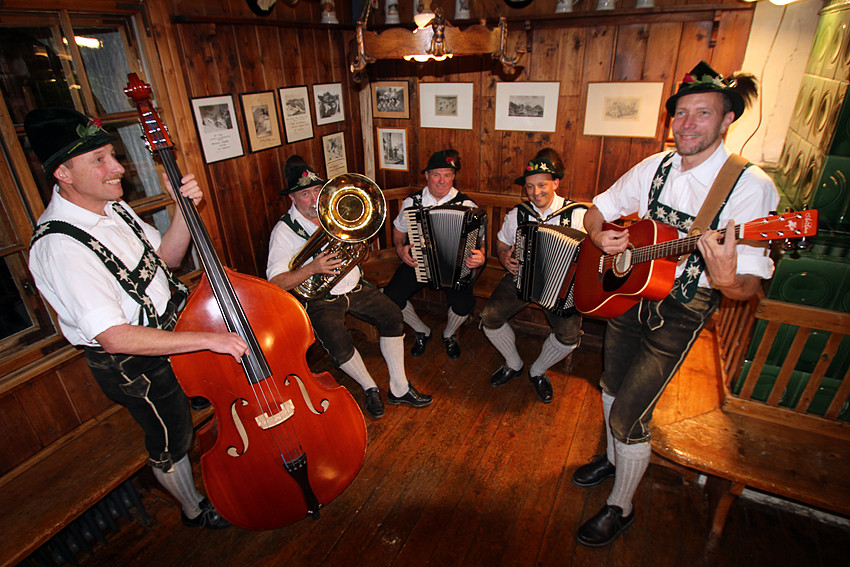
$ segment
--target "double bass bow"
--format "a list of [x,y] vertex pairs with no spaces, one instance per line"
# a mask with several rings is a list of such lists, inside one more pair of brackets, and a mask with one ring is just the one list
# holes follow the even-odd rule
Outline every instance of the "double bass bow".
[[294,297],[272,283],[222,267],[194,203],[177,191],[182,179],[167,130],[150,101],[151,87],[131,72],[125,92],[138,106],[143,133],[150,150],[161,159],[205,272],[180,315],[174,331],[236,332],[250,345],[240,364],[229,356],[206,351],[171,356],[172,368],[188,396],[202,396],[212,401],[214,418],[198,436],[217,434],[214,443],[201,455],[201,467],[208,498],[225,519],[240,527],[257,530],[278,528],[308,516],[318,519],[320,507],[337,497],[355,477],[365,459],[366,429],[361,410],[350,394],[327,373],[313,375],[306,363],[306,352],[313,340],[313,332],[306,312]]

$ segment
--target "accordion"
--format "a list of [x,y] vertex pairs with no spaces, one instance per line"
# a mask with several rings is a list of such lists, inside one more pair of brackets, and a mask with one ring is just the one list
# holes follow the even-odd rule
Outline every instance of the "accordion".
[[463,290],[470,286],[477,277],[479,270],[466,267],[465,260],[472,250],[480,248],[486,237],[487,214],[485,210],[455,205],[447,205],[428,209],[413,207],[404,210],[411,248],[410,253],[417,263],[415,270],[417,282],[429,284],[434,289],[449,287],[458,290]]
[[562,317],[574,306],[573,295],[573,285],[575,276],[576,262],[581,243],[585,237],[585,233],[569,227],[541,224],[524,224],[517,227],[514,256],[519,264],[514,280],[518,291],[518,296],[525,301],[533,302]]

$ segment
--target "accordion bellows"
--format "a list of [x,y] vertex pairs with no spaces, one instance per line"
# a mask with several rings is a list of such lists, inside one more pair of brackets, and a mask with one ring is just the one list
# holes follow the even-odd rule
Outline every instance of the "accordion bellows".
[[524,224],[517,227],[514,255],[520,265],[514,279],[520,299],[536,303],[562,317],[574,306],[573,295],[573,285],[575,278],[576,261],[581,244],[586,235],[584,232],[564,226],[537,224]]
[[465,289],[474,283],[480,270],[468,268],[464,261],[472,250],[480,248],[486,236],[487,214],[483,209],[465,207],[458,205],[447,205],[425,209],[414,207],[404,210],[411,247],[411,256],[418,262],[415,271],[418,282],[427,284],[434,289],[448,287],[458,290]]

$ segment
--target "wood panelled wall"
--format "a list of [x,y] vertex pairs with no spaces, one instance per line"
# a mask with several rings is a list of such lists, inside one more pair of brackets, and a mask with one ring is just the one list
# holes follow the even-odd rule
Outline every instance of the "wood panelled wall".
[[[494,23],[500,14],[509,17],[510,47],[528,50],[519,73],[504,75],[500,65],[488,57],[458,58],[440,63],[417,64],[400,61],[380,61],[367,67],[365,80],[356,84],[347,68],[352,36],[350,3],[339,0],[336,7],[341,26],[321,25],[318,2],[299,2],[294,8],[280,2],[266,19],[253,15],[242,0],[211,0],[204,2],[161,0],[170,10],[167,33],[175,38],[174,53],[160,55],[162,59],[180,61],[189,97],[233,94],[239,107],[238,94],[301,85],[324,83],[343,83],[345,122],[314,127],[314,138],[260,152],[245,156],[205,166],[225,248],[224,261],[239,271],[264,276],[270,230],[289,202],[277,194],[284,184],[282,165],[289,154],[300,153],[321,173],[325,169],[320,137],[344,129],[349,170],[364,172],[364,135],[375,143],[376,127],[407,128],[410,169],[406,172],[379,170],[375,163],[376,180],[383,189],[424,183],[420,172],[431,152],[452,146],[461,152],[463,167],[456,185],[462,189],[494,193],[518,194],[521,188],[512,183],[528,159],[541,147],[550,146],[562,153],[567,169],[561,193],[574,199],[587,200],[605,188],[631,165],[663,147],[666,113],[660,115],[655,139],[603,138],[582,135],[587,83],[613,81],[662,81],[668,94],[687,71],[703,58],[725,74],[741,67],[753,12],[751,4],[729,0],[711,4],[694,4],[684,0],[657,0],[658,9],[634,10],[634,0],[623,0],[613,12],[595,13],[595,1],[585,0],[568,16],[553,16],[555,0],[538,0],[522,10],[511,9],[501,0],[472,0],[472,16]],[[498,81],[557,81],[560,86],[556,132],[548,133],[498,131],[494,130],[496,86]],[[471,82],[474,86],[474,115],[472,130],[419,129],[418,83],[435,82]],[[372,124],[361,125],[360,91],[372,81],[407,80],[410,87],[410,120],[375,119]],[[400,3],[402,22],[412,17],[412,1]],[[370,19],[370,27],[381,28],[384,13],[379,8]],[[454,1],[441,1],[449,18],[453,17]]]

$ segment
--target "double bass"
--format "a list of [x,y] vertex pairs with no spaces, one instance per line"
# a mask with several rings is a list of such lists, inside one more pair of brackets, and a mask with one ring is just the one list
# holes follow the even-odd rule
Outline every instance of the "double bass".
[[308,516],[318,519],[319,509],[339,495],[356,476],[365,458],[366,430],[361,410],[350,394],[327,373],[313,375],[306,363],[306,352],[313,340],[313,331],[306,312],[293,296],[272,283],[222,267],[194,203],[178,193],[182,177],[175,160],[172,141],[150,100],[151,87],[131,72],[125,92],[138,106],[143,134],[152,152],[161,159],[205,273],[180,315],[174,331],[237,332],[250,347],[238,364],[231,356],[205,351],[171,356],[172,367],[186,395],[210,399],[215,416],[198,436],[215,439],[201,456],[201,468],[208,498],[225,519],[242,528],[258,530],[278,528]]

